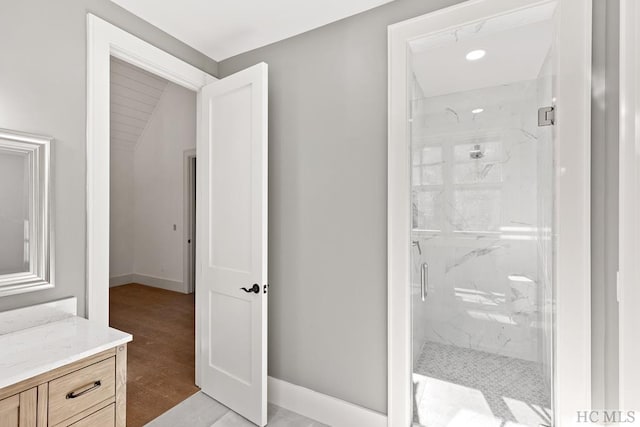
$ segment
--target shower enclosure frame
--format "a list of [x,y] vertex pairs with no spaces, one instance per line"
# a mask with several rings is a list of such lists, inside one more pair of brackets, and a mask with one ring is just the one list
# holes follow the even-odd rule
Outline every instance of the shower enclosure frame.
[[[554,264],[555,322],[553,349],[553,405],[555,425],[564,427],[578,424],[577,412],[591,410],[590,190],[591,60],[592,0],[557,0],[556,74],[555,99],[558,106],[554,131],[555,178],[554,183]],[[500,15],[552,2],[552,0],[473,0],[388,26],[388,319],[388,426],[411,426],[412,397],[410,388],[412,331],[411,325],[410,264],[411,197],[408,92],[407,41]]]

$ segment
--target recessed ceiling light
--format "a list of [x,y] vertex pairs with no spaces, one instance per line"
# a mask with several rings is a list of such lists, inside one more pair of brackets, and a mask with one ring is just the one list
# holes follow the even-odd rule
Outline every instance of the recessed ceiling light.
[[482,108],[477,108],[470,111],[474,114],[478,114],[484,111],[484,109]]
[[481,49],[477,49],[479,50],[474,50],[467,53],[466,58],[469,61],[474,61],[478,60],[482,58],[486,55],[486,51]]

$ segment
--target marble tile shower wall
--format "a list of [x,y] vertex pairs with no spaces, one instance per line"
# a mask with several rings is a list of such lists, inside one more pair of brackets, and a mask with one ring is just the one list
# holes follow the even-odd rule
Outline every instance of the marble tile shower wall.
[[[537,81],[533,80],[426,99],[416,95],[412,102],[413,222],[412,240],[420,243],[412,248],[413,323],[414,349],[427,340],[533,361],[541,362],[542,295],[539,287],[538,246],[539,208],[537,203],[539,156],[537,119],[538,95]],[[420,270],[423,263],[428,265],[428,293],[424,303],[420,297]],[[482,113],[471,113],[481,107]]]

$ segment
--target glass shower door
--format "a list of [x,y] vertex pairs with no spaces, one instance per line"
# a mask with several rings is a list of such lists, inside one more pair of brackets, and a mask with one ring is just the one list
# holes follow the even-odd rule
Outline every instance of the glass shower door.
[[553,180],[553,157],[551,129],[538,124],[538,108],[551,105],[553,26],[554,4],[546,4],[410,42],[411,83],[410,88],[412,175],[411,285],[413,336],[413,424],[430,427],[459,426],[530,426],[551,425],[551,373],[553,297],[551,239]]

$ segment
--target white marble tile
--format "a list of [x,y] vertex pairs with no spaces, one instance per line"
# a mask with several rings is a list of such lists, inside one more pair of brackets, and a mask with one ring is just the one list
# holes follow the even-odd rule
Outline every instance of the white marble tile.
[[[512,242],[506,243],[499,239],[453,239],[444,237],[439,239],[421,240],[422,253],[413,267],[414,289],[418,290],[419,266],[423,261],[429,264],[428,294],[425,302],[421,301],[418,294],[413,295],[413,309],[414,339],[418,342],[427,340],[481,350],[534,361],[540,358],[539,313],[541,300],[536,293],[535,242]],[[414,249],[414,256],[418,257],[417,250]]]
[[[326,427],[325,425],[317,422],[305,417],[274,405],[269,404],[268,421],[268,427]],[[234,412],[230,411],[214,423],[211,427],[255,427],[255,425]]]
[[273,427],[329,427],[324,424],[318,422],[293,412],[272,404],[268,404],[268,426]]
[[252,427],[255,425],[232,411],[228,411],[225,415],[215,422],[211,427]]
[[[255,427],[255,425],[244,418],[203,393],[199,392],[185,400],[175,407],[146,425],[148,427],[248,427]],[[268,404],[268,427],[329,427],[325,425],[275,405]]]
[[59,300],[11,310],[0,312],[0,335],[29,328],[75,316],[77,313],[77,299],[74,297]]
[[132,341],[131,335],[79,317],[72,317],[31,328],[0,335],[0,388],[19,382],[95,354],[113,347]]
[[[551,196],[552,157],[543,130],[537,127],[537,110],[540,86],[538,81],[531,80],[439,96],[416,98],[413,102],[414,119],[412,123],[414,226],[425,231],[414,231],[412,239],[420,242],[422,253],[413,248],[412,287],[419,291],[420,265],[425,262],[429,265],[427,301],[422,302],[417,291],[413,295],[413,329],[415,342],[428,340],[491,352],[532,361],[540,361],[549,352],[544,343],[549,337],[542,330],[547,319],[549,287],[539,260],[549,253],[549,245],[539,250],[540,228],[550,225],[551,205],[543,201]],[[470,155],[475,149],[483,154],[479,159]],[[477,107],[485,108],[479,115],[470,112]],[[512,280],[522,276],[529,281]]]
[[536,426],[549,423],[551,418],[550,404],[551,400],[550,390],[545,384],[545,380],[539,363],[512,358],[431,342],[424,342],[414,370],[413,378],[414,392],[414,422],[430,427],[473,426],[493,425],[498,426]]
[[209,427],[229,412],[228,408],[201,392],[200,391],[145,425],[149,427],[179,427],[183,426],[196,427]]

